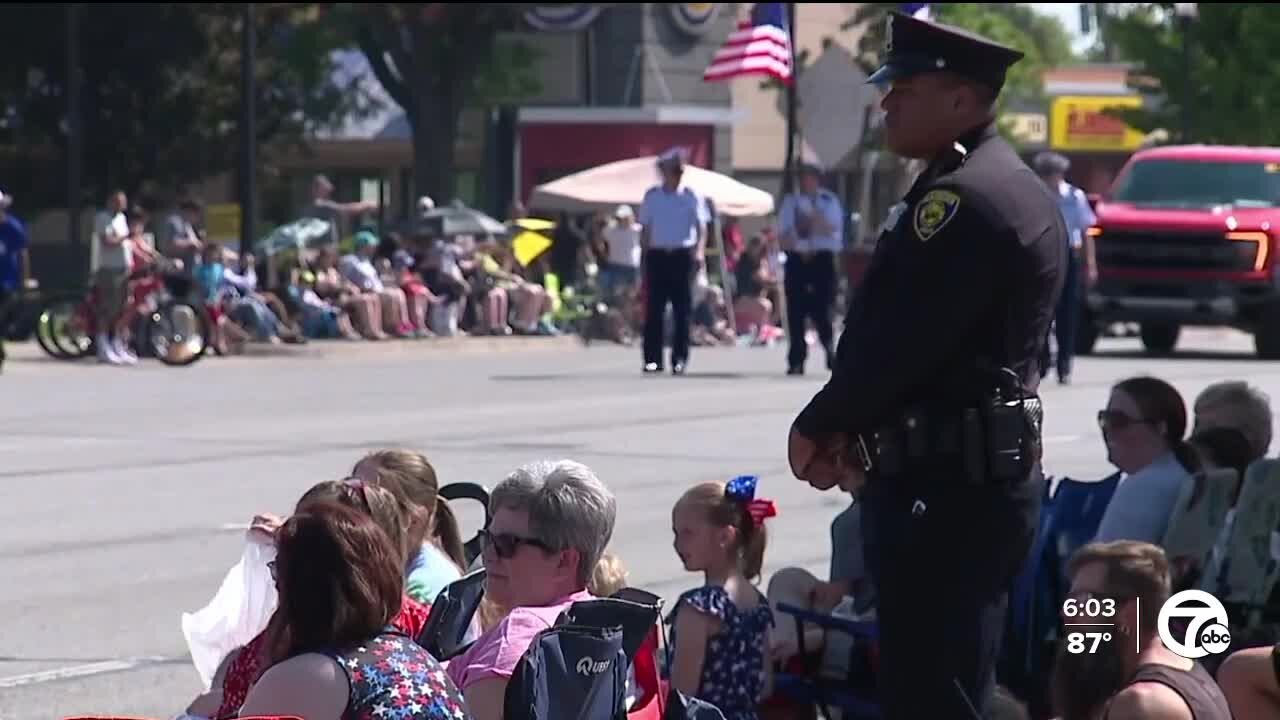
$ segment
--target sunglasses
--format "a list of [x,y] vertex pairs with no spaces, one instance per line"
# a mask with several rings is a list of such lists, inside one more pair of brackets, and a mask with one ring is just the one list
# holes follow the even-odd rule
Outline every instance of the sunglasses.
[[488,530],[481,530],[479,534],[485,552],[491,549],[499,559],[509,559],[517,553],[521,546],[528,546],[540,549],[547,553],[556,552],[551,546],[540,540],[533,538],[528,538],[509,533],[494,533]]
[[1121,430],[1137,424],[1148,424],[1150,421],[1144,418],[1135,418],[1123,412],[1115,410],[1104,409],[1098,412],[1097,419],[1099,426],[1104,429],[1112,429]]

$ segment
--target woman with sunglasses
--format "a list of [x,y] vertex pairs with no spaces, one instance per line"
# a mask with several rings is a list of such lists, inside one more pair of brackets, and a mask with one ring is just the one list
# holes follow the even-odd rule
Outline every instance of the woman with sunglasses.
[[403,550],[369,516],[353,507],[335,502],[310,503],[284,523],[277,535],[278,554],[273,570],[280,599],[280,630],[269,637],[271,667],[254,683],[242,708],[241,716],[294,716],[315,720],[375,720],[389,716],[402,720],[466,720],[470,717],[460,694],[428,652],[392,624],[404,600]]
[[[270,649],[272,638],[286,632],[285,619],[278,609],[264,631],[243,647],[230,653],[214,678],[212,691],[198,699],[186,711],[191,715],[226,720],[236,717],[251,687],[271,665]],[[337,503],[369,516],[392,542],[401,557],[407,557],[409,519],[404,516],[401,505],[390,491],[351,478],[340,481],[325,481],[314,486],[301,497],[295,510],[299,512],[316,503]],[[417,637],[424,626],[429,613],[429,608],[406,595],[392,624],[411,637]],[[281,525],[272,517],[261,516],[251,531],[271,535],[273,543]]]
[[616,499],[588,467],[565,459],[557,462],[543,462],[520,468],[495,487],[490,496],[492,520],[484,534],[485,595],[497,605],[511,610],[499,623],[482,634],[475,643],[448,663],[447,673],[463,694],[475,720],[502,720],[506,686],[516,666],[538,633],[550,628],[562,612],[576,602],[593,598],[586,588],[612,534],[616,516]]
[[1170,384],[1157,378],[1144,376],[1126,379],[1113,387],[1108,406],[1097,415],[1110,460],[1123,474],[1099,525],[1095,541],[1134,540],[1158,545],[1163,541],[1174,506],[1183,487],[1201,467],[1197,452],[1184,439],[1187,428],[1186,404],[1179,392]]

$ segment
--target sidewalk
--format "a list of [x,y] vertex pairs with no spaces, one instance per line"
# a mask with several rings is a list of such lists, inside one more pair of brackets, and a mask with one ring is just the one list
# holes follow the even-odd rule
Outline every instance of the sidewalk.
[[[576,334],[550,337],[530,336],[493,337],[489,336],[437,338],[376,341],[313,340],[304,345],[250,343],[243,354],[225,357],[216,356],[211,349],[196,365],[246,359],[299,357],[318,358],[364,357],[412,353],[423,354],[446,353],[481,353],[534,352],[548,350],[563,350],[583,346]],[[80,363],[50,358],[34,340],[26,342],[5,342],[7,356],[6,367],[19,365],[29,368],[35,365],[60,366],[74,366]],[[92,359],[86,358],[79,362],[92,363]]]

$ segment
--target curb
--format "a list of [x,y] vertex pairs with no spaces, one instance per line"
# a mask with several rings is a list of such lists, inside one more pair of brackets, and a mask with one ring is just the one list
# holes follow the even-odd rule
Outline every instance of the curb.
[[[584,347],[576,334],[547,337],[518,336],[502,337],[459,337],[374,341],[313,340],[305,345],[273,345],[252,343],[247,346],[244,353],[238,356],[220,357],[211,354],[196,365],[209,361],[268,358],[323,358],[396,356],[409,354],[430,355],[441,353],[489,354],[559,350]],[[7,361],[26,365],[33,363],[53,365],[76,364],[57,360],[46,355],[34,340],[25,342],[5,342]]]

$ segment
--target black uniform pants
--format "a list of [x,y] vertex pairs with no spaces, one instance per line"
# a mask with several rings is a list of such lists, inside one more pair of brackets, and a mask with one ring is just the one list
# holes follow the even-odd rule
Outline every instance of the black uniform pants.
[[[1063,290],[1056,309],[1051,331],[1057,341],[1056,368],[1059,379],[1071,376],[1081,305],[1081,297],[1083,290],[1082,261],[1077,251],[1068,252]],[[1050,355],[1048,338],[1045,343],[1041,356],[1041,376],[1047,375],[1050,367]]]
[[1008,593],[1027,556],[1038,525],[1040,499],[1043,486],[1040,474],[1015,488],[978,487],[965,483],[958,474],[940,469],[930,477],[873,477],[865,490],[862,531],[868,569],[878,594],[879,670],[882,716],[888,720],[980,720],[985,714],[993,689],[1006,619]]
[[833,351],[834,345],[832,315],[837,280],[834,254],[828,250],[809,254],[787,253],[784,278],[789,342],[788,361],[789,367],[803,367],[807,358],[807,345],[805,341],[806,320],[812,320],[824,348],[829,352]]
[[695,268],[693,249],[673,250],[649,249],[644,255],[644,273],[646,288],[646,305],[643,344],[644,362],[662,364],[662,358],[665,312],[668,302],[672,306],[674,325],[671,354],[672,364],[687,363],[689,354],[692,290]]

